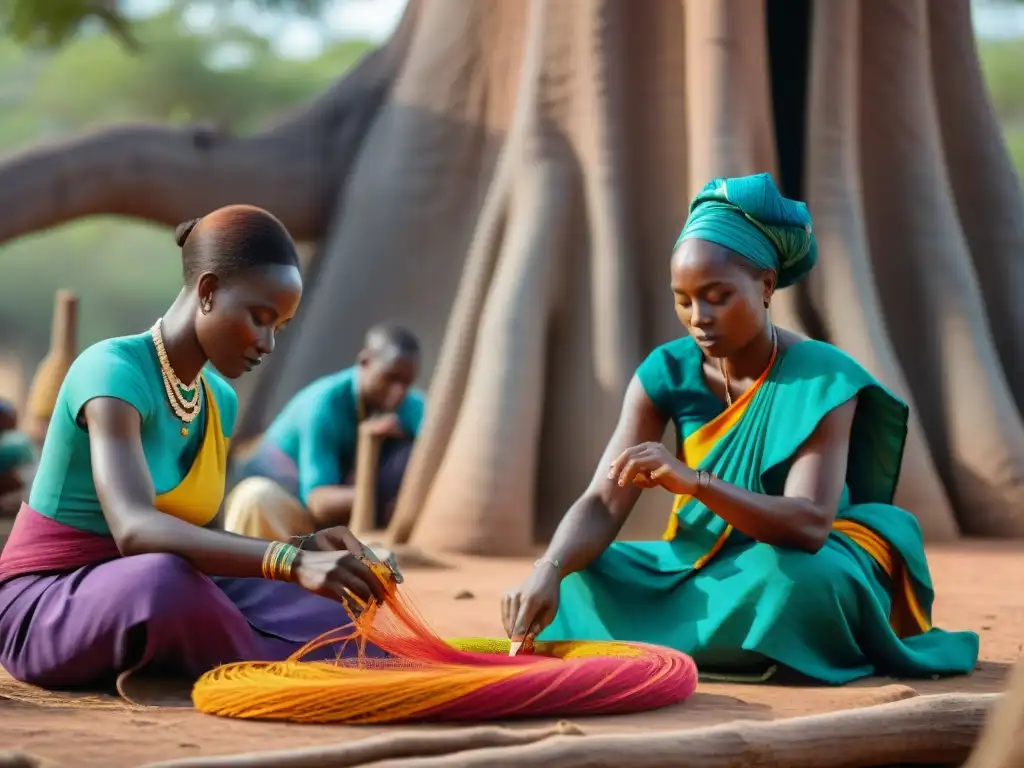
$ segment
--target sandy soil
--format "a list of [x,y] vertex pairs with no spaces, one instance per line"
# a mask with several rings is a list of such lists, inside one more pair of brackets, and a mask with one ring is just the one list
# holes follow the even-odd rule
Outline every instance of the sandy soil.
[[[1010,666],[1021,654],[1024,637],[1024,592],[1013,586],[1024,583],[1024,546],[985,542],[931,548],[930,554],[938,598],[934,617],[937,624],[950,629],[969,628],[981,634],[982,663],[971,678],[918,681],[873,680],[840,689],[719,684],[703,684],[687,703],[654,713],[579,721],[589,731],[620,732],[642,729],[682,729],[716,724],[736,719],[771,719],[869,705],[906,697],[914,693],[1001,691]],[[70,766],[138,766],[161,759],[275,749],[353,740],[388,730],[380,727],[303,726],[227,720],[206,716],[184,708],[149,708],[133,711],[113,701],[101,707],[84,708],[71,701],[43,707],[0,698],[0,750],[17,749]],[[460,558],[452,570],[406,570],[406,581],[423,613],[443,636],[499,636],[499,594],[526,574],[530,561],[507,561]],[[468,590],[473,597],[455,597]]]

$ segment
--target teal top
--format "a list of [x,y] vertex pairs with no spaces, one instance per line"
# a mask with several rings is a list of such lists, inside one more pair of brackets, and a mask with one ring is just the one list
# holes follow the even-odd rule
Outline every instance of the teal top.
[[702,372],[703,354],[691,336],[685,336],[662,345],[653,350],[637,369],[636,375],[648,396],[662,415],[674,425],[677,437],[677,450],[686,438],[698,429],[718,416],[727,407],[707,386]]
[[35,456],[35,451],[31,440],[27,434],[17,430],[11,430],[0,434],[0,473],[12,471],[31,463]]
[[[85,349],[72,364],[59,391],[30,493],[29,506],[41,514],[74,528],[99,534],[109,534],[109,528],[103,515],[93,479],[88,435],[79,418],[86,403],[97,396],[115,398],[131,404],[140,414],[143,451],[157,495],[170,491],[182,481],[191,467],[203,439],[207,409],[203,407],[200,416],[192,424],[187,437],[180,435],[182,423],[172,410],[163,386],[159,361],[149,331],[141,334],[103,340]],[[207,365],[204,376],[218,405],[224,437],[230,438],[237,418],[237,398],[230,384]]]
[[[264,440],[287,456],[297,467],[299,499],[308,504],[308,494],[318,487],[342,484],[354,466],[357,441],[357,391],[358,365],[319,378],[298,392],[285,406],[266,431]],[[397,409],[397,416],[404,432],[414,438],[418,435],[422,424],[425,406],[425,394],[419,390],[411,388]]]

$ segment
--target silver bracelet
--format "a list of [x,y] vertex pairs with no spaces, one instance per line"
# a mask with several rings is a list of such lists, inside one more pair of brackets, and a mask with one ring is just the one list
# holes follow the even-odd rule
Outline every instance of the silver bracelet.
[[714,476],[709,471],[701,469],[696,470],[698,491],[703,491],[709,487]]
[[562,566],[558,560],[546,557],[543,557],[535,561],[534,566],[534,570],[544,565],[548,565],[554,568],[559,575],[561,575]]

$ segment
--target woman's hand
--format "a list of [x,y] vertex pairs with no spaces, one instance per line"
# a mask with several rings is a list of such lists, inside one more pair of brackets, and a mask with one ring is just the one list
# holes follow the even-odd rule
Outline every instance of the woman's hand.
[[333,526],[310,534],[293,536],[289,543],[303,550],[311,552],[331,552],[348,551],[372,561],[380,561],[386,564],[390,569],[398,583],[403,583],[403,578],[394,552],[380,548],[376,549],[363,543],[345,526]]
[[608,478],[617,482],[619,486],[624,487],[630,483],[645,489],[661,486],[666,490],[677,495],[691,493],[696,484],[696,473],[677,459],[659,442],[645,442],[625,450],[613,461],[608,474]]
[[293,581],[311,592],[344,603],[354,615],[364,605],[371,602],[382,602],[385,596],[385,585],[358,556],[347,550],[320,552],[300,551],[292,567]]
[[359,539],[345,526],[340,525],[322,529],[312,534],[293,537],[290,543],[305,551],[326,552],[348,551],[360,556],[364,553],[365,547]]
[[294,580],[305,588],[317,594],[344,602],[353,610],[359,607],[351,601],[353,595],[363,602],[382,600],[385,593],[383,584],[362,559],[375,557],[355,535],[346,526],[334,526],[303,537],[297,543],[293,537],[292,543],[300,547],[300,553],[293,568]]
[[528,636],[532,638],[550,624],[554,619],[558,609],[561,577],[558,566],[552,562],[541,560],[536,564],[531,574],[519,588],[507,592],[502,599],[503,624],[507,635],[514,641],[522,641]]

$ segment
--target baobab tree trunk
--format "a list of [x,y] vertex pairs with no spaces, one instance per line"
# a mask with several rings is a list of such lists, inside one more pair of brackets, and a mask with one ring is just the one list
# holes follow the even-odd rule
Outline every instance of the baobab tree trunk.
[[[808,199],[821,241],[821,265],[807,284],[779,294],[773,320],[840,345],[912,405],[913,416],[897,501],[915,513],[931,541],[960,534],[1024,536],[1020,321],[1013,288],[1024,279],[1013,260],[1024,239],[1023,195],[993,123],[968,30],[969,0],[475,0],[411,0],[395,36],[313,105],[253,138],[236,138],[147,126],[124,128],[25,153],[0,165],[1,239],[91,213],[119,213],[171,224],[229,202],[249,202],[272,209],[298,237],[319,241],[301,316],[254,387],[239,437],[254,434],[301,385],[352,360],[366,325],[387,317],[413,326],[424,338],[431,383],[429,411],[389,530],[395,542],[483,554],[519,554],[547,535],[592,475],[633,369],[650,348],[679,334],[667,286],[669,252],[693,192],[711,176],[771,171],[791,196]],[[667,494],[648,492],[626,533],[652,536],[668,516]]]

